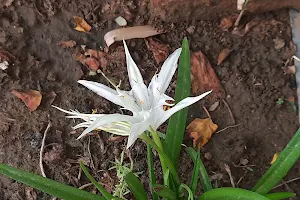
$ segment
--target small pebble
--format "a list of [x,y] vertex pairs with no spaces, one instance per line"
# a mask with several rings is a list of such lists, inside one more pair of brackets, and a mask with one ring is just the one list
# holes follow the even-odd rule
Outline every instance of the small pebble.
[[211,160],[212,158],[212,154],[210,152],[206,152],[204,155],[204,156],[207,160]]
[[124,18],[120,16],[116,18],[115,21],[119,26],[126,26],[127,24],[126,18],[125,20]]

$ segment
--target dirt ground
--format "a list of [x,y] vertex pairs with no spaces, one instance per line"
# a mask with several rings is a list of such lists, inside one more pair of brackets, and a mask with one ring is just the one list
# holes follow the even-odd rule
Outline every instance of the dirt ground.
[[[7,70],[0,72],[0,162],[15,166],[22,169],[40,174],[39,163],[39,153],[44,130],[50,120],[52,125],[46,139],[45,151],[49,158],[43,163],[47,177],[78,187],[89,182],[84,176],[78,178],[79,170],[78,159],[83,159],[92,170],[95,176],[107,189],[112,190],[116,180],[115,171],[107,169],[112,166],[111,161],[118,157],[126,145],[126,139],[115,142],[108,141],[109,134],[105,133],[94,134],[80,140],[75,140],[81,130],[75,132],[70,128],[77,123],[65,118],[65,114],[53,108],[51,104],[66,109],[76,109],[82,112],[91,113],[94,108],[100,113],[108,113],[121,112],[118,107],[83,87],[78,85],[76,81],[80,79],[88,79],[108,84],[100,75],[90,77],[86,67],[76,61],[73,54],[85,44],[87,48],[98,49],[104,46],[103,35],[108,31],[118,27],[113,18],[124,15],[130,26],[152,24],[165,28],[167,33],[156,36],[157,40],[168,45],[171,52],[179,47],[184,36],[188,37],[191,51],[202,51],[210,61],[226,91],[226,100],[234,116],[234,121],[222,100],[216,110],[210,113],[219,130],[235,124],[240,125],[215,134],[203,150],[203,161],[216,187],[230,186],[229,176],[224,169],[224,163],[230,166],[235,183],[240,187],[250,189],[270,165],[273,154],[282,150],[298,127],[298,117],[291,103],[286,99],[282,105],[277,103],[278,98],[288,99],[295,96],[295,79],[293,75],[286,74],[283,69],[293,53],[288,11],[284,10],[259,15],[247,16],[242,20],[241,26],[249,21],[260,20],[265,24],[250,31],[243,37],[232,34],[231,31],[223,31],[219,26],[220,20],[182,22],[174,24],[164,24],[149,17],[144,1],[123,1],[113,0],[109,7],[105,1],[66,1],[40,0],[36,1],[22,0],[4,0],[8,6],[0,5],[0,49],[8,51],[15,57]],[[126,42],[147,83],[159,67],[148,49],[143,39],[134,39]],[[34,199],[36,193],[38,199],[52,199],[49,195],[31,189],[4,176],[0,176],[0,200]],[[122,80],[122,89],[129,89],[121,42],[110,47],[110,59],[105,73],[115,80]],[[41,91],[43,97],[42,102],[36,111],[30,112],[23,102],[10,93],[13,89],[23,91],[32,89]],[[134,171],[145,172],[140,176],[147,186],[146,145],[139,141],[131,149],[131,156],[135,162]],[[75,15],[84,17],[93,28],[90,34],[74,31],[72,20]],[[179,170],[184,182],[189,183],[190,174],[185,173],[192,170],[192,162],[183,151]],[[206,117],[200,104],[191,106],[189,121],[196,117]],[[233,49],[232,53],[221,65],[216,66],[218,55],[223,48]],[[299,182],[293,182],[276,189],[284,191],[294,191],[300,196]],[[63,40],[74,40],[77,44],[75,48],[66,49],[59,47],[57,43]],[[298,162],[284,180],[292,179],[300,175],[300,166]],[[284,46],[280,48],[276,45],[277,38],[284,40]],[[187,133],[184,142],[189,146],[193,144]],[[167,92],[174,93],[175,81]],[[85,190],[96,191],[94,187],[89,187]],[[158,170],[160,165],[156,163]]]

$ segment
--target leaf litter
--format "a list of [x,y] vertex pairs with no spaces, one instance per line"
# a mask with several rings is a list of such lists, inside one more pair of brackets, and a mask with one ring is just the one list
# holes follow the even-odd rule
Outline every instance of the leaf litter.
[[40,92],[36,90],[30,90],[26,92],[20,92],[16,90],[12,90],[11,93],[15,95],[17,97],[23,101],[30,111],[35,111],[39,106],[41,102],[42,98],[42,96]]

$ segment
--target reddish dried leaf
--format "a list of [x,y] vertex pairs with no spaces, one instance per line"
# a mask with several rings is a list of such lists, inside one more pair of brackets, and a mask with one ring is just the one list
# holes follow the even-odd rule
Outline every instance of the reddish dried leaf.
[[197,148],[199,144],[201,148],[202,147],[209,141],[209,140],[212,136],[213,132],[214,134],[218,127],[218,125],[214,124],[212,120],[209,118],[203,119],[195,118],[187,127],[187,132],[190,133],[190,137],[193,138],[193,144],[194,148]]
[[222,30],[227,30],[232,27],[237,18],[237,15],[232,15],[234,16],[229,16],[222,18],[222,19],[219,26]]
[[0,49],[0,63],[5,61],[9,62],[14,59],[15,59],[15,56],[14,56],[10,53],[6,51]]
[[83,64],[87,66],[87,67],[93,71],[97,71],[99,69],[100,65],[99,61],[94,58],[90,57],[86,58],[83,62]]
[[108,63],[106,56],[106,53],[105,52],[91,49],[87,49],[85,53],[86,56],[89,56],[97,59],[100,63],[101,68],[104,70],[106,70]]
[[227,48],[226,48],[224,49],[220,52],[220,53],[218,57],[218,61],[217,65],[223,64],[221,63],[231,54],[232,50]]
[[69,40],[65,41],[61,41],[57,43],[57,45],[63,48],[71,48],[75,46],[76,44],[77,43],[73,40]]
[[146,40],[145,38],[146,44],[148,49],[152,51],[154,57],[157,63],[158,64],[159,64],[167,58],[169,53],[169,49],[167,45],[160,43],[157,41],[151,38],[147,38]]
[[88,32],[90,31],[92,27],[81,17],[77,16],[73,16],[74,20],[76,24],[75,28],[74,29],[81,32]]
[[225,92],[218,78],[217,77],[215,72],[208,60],[205,56],[200,50],[199,52],[195,52],[191,54],[191,62],[192,84],[192,90],[193,94],[197,95],[201,93],[203,93],[209,90],[213,90],[212,94],[208,95],[208,99],[213,101],[214,102],[221,98],[225,98]]
[[12,90],[11,93],[15,95],[17,97],[21,99],[29,109],[31,111],[33,111],[37,109],[41,102],[42,98],[42,96],[40,92],[35,90],[31,90],[26,92],[19,92],[15,90]]
[[63,158],[64,154],[64,149],[62,145],[57,143],[53,143],[55,144],[52,144],[52,149],[51,149],[47,152],[45,154],[43,158],[43,160],[49,163],[56,163],[58,162]]

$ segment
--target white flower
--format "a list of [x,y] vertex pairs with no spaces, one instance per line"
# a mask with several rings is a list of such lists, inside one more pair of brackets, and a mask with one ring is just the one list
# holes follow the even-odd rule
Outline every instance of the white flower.
[[[210,93],[210,91],[195,97],[187,97],[175,105],[167,103],[167,100],[175,100],[165,94],[165,93],[177,68],[177,62],[181,52],[180,48],[171,54],[164,63],[159,74],[155,74],[147,88],[140,72],[137,66],[131,57],[125,42],[124,43],[127,65],[128,74],[131,87],[131,91],[125,91],[121,90],[113,84],[115,90],[102,84],[90,81],[80,80],[78,82],[106,99],[120,106],[124,109],[131,111],[133,115],[113,114],[82,114],[76,111],[67,111],[57,107],[56,108],[69,114],[68,118],[79,118],[84,120],[85,122],[81,123],[74,127],[74,129],[84,127],[86,128],[82,134],[77,138],[79,139],[95,129],[103,130],[118,135],[129,136],[127,146],[128,149],[142,133],[151,127],[156,129],[176,112],[198,101]],[[162,106],[173,106],[173,107],[165,111]]]

